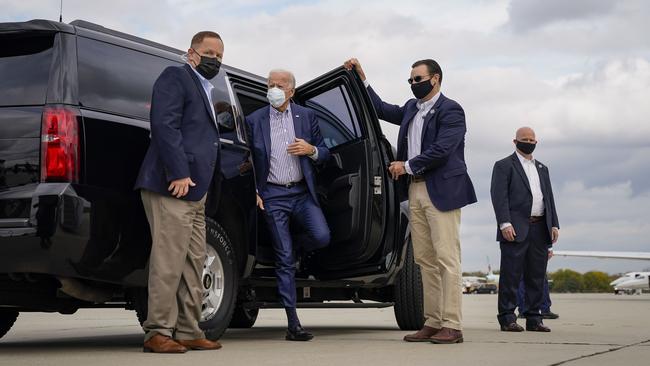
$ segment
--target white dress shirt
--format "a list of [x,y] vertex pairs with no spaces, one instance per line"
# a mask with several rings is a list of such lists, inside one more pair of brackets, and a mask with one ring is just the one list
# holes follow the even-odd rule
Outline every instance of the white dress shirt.
[[[422,135],[425,119],[429,114],[440,96],[440,92],[438,92],[429,100],[425,102],[418,101],[417,104],[418,111],[409,125],[408,136],[408,160],[411,160],[421,154]],[[409,162],[410,161],[405,161],[405,169],[408,174],[413,175]]]
[[[273,107],[269,106],[270,137],[271,143],[271,153],[269,157],[269,174],[267,182],[282,185],[301,181],[304,177],[300,164],[299,156],[288,154],[287,149],[288,145],[294,143],[296,137],[294,127],[292,110],[290,104],[285,111],[281,112]],[[318,158],[318,150],[315,146],[314,154],[307,156],[316,161]]]
[[212,100],[212,92],[214,88],[214,87],[210,82],[209,80],[204,77],[191,65],[190,66],[199,79],[209,102],[210,104],[212,115],[214,119],[214,121],[216,121],[216,117],[214,109],[214,104]]
[[[422,133],[424,125],[424,121],[428,114],[436,111],[431,110],[441,95],[440,91],[429,100],[425,102],[418,101],[417,104],[418,111],[409,125],[408,136],[407,154],[408,160],[410,160],[421,154]],[[409,162],[409,161],[405,161],[405,169],[408,174],[413,175]],[[369,82],[366,80],[363,81],[365,88],[369,87]]]
[[[535,165],[536,163],[534,159],[527,160],[518,150],[516,153],[528,180],[532,195],[533,201],[530,216],[543,216],[545,211],[544,203],[543,199],[544,197],[541,189],[541,185],[539,175]],[[503,229],[511,225],[510,221],[500,224],[500,229]]]

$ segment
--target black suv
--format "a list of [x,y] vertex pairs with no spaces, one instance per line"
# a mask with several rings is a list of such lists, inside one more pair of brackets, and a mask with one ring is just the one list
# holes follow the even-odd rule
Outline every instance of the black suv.
[[[141,323],[147,315],[147,261],[152,241],[139,195],[132,187],[149,143],[149,109],[153,82],[166,66],[182,64],[182,51],[83,21],[68,24],[42,20],[0,24],[0,337],[8,331],[21,311],[73,313],[79,308],[118,307],[135,310]],[[321,130],[333,157],[318,173],[318,195],[332,233],[331,245],[316,254],[299,258],[297,277],[299,307],[319,308],[382,307],[394,306],[397,322],[402,329],[419,329],[423,324],[420,270],[413,262],[406,205],[399,201],[394,183],[385,170],[395,153],[381,131],[380,124],[362,82],[355,73],[340,67],[297,88],[295,101],[317,111]],[[205,288],[201,326],[210,338],[219,338],[227,327],[252,327],[260,308],[279,307],[270,237],[255,205],[255,186],[244,116],[267,104],[265,78],[226,65],[212,81],[221,142],[221,171],[217,171],[207,202],[207,255],[202,282]]]

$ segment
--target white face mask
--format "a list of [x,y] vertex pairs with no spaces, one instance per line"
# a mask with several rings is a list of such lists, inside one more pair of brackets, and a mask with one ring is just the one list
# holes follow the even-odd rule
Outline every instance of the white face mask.
[[281,106],[285,101],[286,99],[285,94],[283,90],[277,87],[272,87],[274,88],[269,89],[267,93],[267,98],[269,102],[273,107],[277,108]]

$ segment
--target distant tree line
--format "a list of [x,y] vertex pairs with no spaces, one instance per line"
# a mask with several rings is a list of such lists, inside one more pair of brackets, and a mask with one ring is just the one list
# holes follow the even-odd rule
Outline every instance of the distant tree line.
[[551,292],[570,293],[585,292],[589,293],[602,292],[612,292],[613,288],[609,285],[611,281],[621,276],[619,275],[610,275],[604,272],[598,271],[590,271],[583,274],[569,269],[561,269],[548,274],[548,278],[553,281],[549,283]]
[[[581,292],[586,293],[613,292],[613,288],[609,284],[614,280],[620,277],[621,274],[610,275],[607,273],[599,271],[590,271],[583,274],[569,269],[562,269],[548,273],[549,284],[551,292],[570,293],[576,293]],[[462,276],[469,276],[484,277],[488,274],[479,270],[472,272],[464,272]],[[493,273],[498,274],[498,270]]]

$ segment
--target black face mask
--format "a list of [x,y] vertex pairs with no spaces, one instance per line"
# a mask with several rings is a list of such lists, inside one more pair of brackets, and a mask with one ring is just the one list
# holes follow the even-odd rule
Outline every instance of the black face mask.
[[428,95],[433,89],[434,86],[431,84],[430,79],[417,83],[411,84],[411,88],[414,96],[418,99],[421,99]]
[[214,78],[219,72],[221,64],[216,57],[209,57],[200,55],[194,50],[201,58],[200,63],[196,67],[197,72],[205,78],[210,79]]
[[527,155],[532,154],[535,149],[536,145],[537,144],[519,141],[516,141],[516,147],[522,152]]

